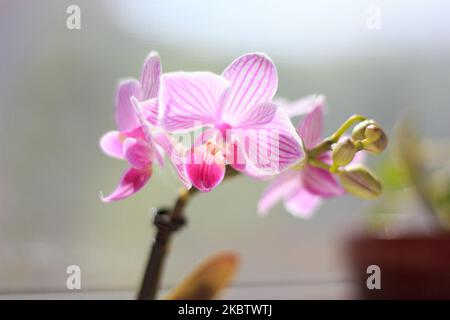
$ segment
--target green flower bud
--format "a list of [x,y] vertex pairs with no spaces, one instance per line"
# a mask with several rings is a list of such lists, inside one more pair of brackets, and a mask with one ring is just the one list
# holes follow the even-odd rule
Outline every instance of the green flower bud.
[[361,165],[357,165],[350,168],[347,168],[339,173],[340,181],[345,190],[350,193],[358,197],[369,199],[377,198],[382,192],[382,185],[377,179],[368,169]]
[[383,131],[380,137],[377,141],[374,142],[369,144],[365,143],[364,146],[364,150],[374,153],[379,153],[385,150],[387,146],[388,142],[387,136],[386,136],[384,132]]
[[363,142],[362,148],[369,152],[375,153],[379,153],[385,150],[388,141],[387,137],[380,125],[373,120],[365,120],[355,126],[352,132],[352,139],[356,142]]
[[333,148],[332,155],[333,164],[337,165],[338,166],[345,166],[350,163],[353,159],[357,151],[355,146],[353,142],[350,138],[346,138],[336,143]]
[[365,120],[361,122],[354,127],[352,132],[352,136],[351,136],[354,141],[357,141],[365,139],[365,131],[368,126],[372,124],[371,120]]
[[365,132],[364,133],[366,142],[370,144],[375,142],[380,139],[383,134],[383,130],[378,126],[374,124],[371,124],[365,128]]

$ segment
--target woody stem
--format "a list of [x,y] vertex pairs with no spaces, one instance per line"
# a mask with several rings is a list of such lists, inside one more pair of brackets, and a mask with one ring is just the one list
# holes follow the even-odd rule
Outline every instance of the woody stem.
[[155,300],[158,289],[167,254],[170,248],[170,241],[174,232],[180,229],[185,224],[184,209],[191,195],[195,193],[197,189],[193,188],[188,191],[184,190],[177,199],[174,206],[171,210],[163,209],[159,209],[155,215],[154,224],[157,228],[157,233],[151,248],[151,251],[138,296],[137,297],[138,300]]
[[[166,258],[170,248],[170,243],[173,233],[180,229],[187,222],[184,214],[184,210],[191,197],[199,191],[195,187],[189,190],[183,190],[177,199],[172,209],[159,209],[155,215],[154,224],[157,229],[157,234],[151,247],[151,251],[137,298],[139,300],[152,300],[156,299],[157,292],[159,287]],[[239,172],[228,167],[224,180],[239,174]]]

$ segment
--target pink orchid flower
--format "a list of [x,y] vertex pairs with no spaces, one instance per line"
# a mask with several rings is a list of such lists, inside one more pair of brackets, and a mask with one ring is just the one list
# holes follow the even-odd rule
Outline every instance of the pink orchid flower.
[[160,83],[161,67],[159,55],[155,52],[151,52],[144,63],[140,81],[133,79],[124,80],[118,86],[116,102],[116,111],[115,115],[118,131],[110,131],[103,136],[100,141],[101,149],[108,155],[115,158],[127,160],[130,166],[123,175],[116,189],[109,195],[101,198],[105,202],[109,202],[123,199],[130,196],[138,191],[145,185],[152,175],[152,164],[155,160],[162,165],[162,149],[155,142],[148,130],[147,124],[158,125],[158,95]]
[[220,76],[209,72],[178,72],[163,75],[161,80],[160,101],[162,113],[162,127],[168,131],[177,132],[191,131],[197,128],[208,128],[185,155],[185,163],[186,173],[193,185],[201,191],[210,191],[221,182],[225,174],[226,165],[230,164],[236,169],[255,177],[277,174],[286,168],[297,163],[303,159],[305,154],[302,148],[302,143],[288,117],[284,111],[271,102],[277,90],[278,81],[276,67],[266,55],[259,53],[250,53],[237,58]]
[[[306,218],[310,218],[320,205],[323,198],[328,198],[342,195],[346,192],[332,174],[326,170],[312,166],[307,164],[302,170],[289,170],[276,177],[263,194],[258,204],[258,212],[265,216],[277,201],[284,200],[285,209],[295,216]],[[325,103],[324,97],[320,96],[314,97],[312,96],[294,103],[284,106],[285,110],[290,110],[292,116],[308,112],[297,128],[297,132],[308,150],[314,147],[322,140],[323,116],[323,111]],[[321,155],[318,160],[331,164],[331,154],[328,152]],[[362,161],[361,157],[359,153],[352,163],[358,162]]]

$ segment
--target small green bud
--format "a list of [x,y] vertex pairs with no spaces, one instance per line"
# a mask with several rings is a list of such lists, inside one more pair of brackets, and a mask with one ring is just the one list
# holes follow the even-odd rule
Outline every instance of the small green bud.
[[374,153],[379,153],[385,150],[387,146],[388,142],[388,141],[387,137],[384,132],[383,131],[379,139],[373,143],[367,144],[365,142],[364,146],[364,150]]
[[383,130],[378,126],[374,124],[369,124],[371,125],[367,126],[364,133],[366,142],[370,144],[375,142],[380,139],[383,134]]
[[371,120],[365,120],[361,122],[354,127],[352,132],[352,136],[351,136],[354,141],[357,141],[365,139],[365,131],[368,126],[372,124]]
[[368,169],[361,165],[356,165],[350,168],[347,168],[339,173],[340,181],[345,190],[350,193],[358,197],[369,199],[377,198],[382,192],[382,185],[377,179]]
[[345,166],[350,163],[353,159],[357,151],[355,146],[353,142],[350,138],[346,138],[336,143],[333,148],[332,155],[333,164],[339,166]]
[[362,148],[369,152],[375,153],[379,153],[385,150],[388,141],[386,135],[380,125],[373,120],[365,120],[355,126],[352,132],[352,138],[356,143],[363,142]]

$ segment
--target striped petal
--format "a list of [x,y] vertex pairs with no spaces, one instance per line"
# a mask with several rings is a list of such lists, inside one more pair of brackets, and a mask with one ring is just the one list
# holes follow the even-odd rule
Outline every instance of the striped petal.
[[264,103],[255,107],[253,111],[246,114],[241,117],[242,127],[232,129],[231,139],[236,142],[239,152],[242,152],[245,159],[245,166],[244,173],[257,177],[276,174],[288,167],[302,161],[305,155],[300,139],[286,114],[279,108],[271,103]]
[[141,126],[145,127],[149,124],[153,126],[159,126],[159,106],[157,98],[153,98],[140,102],[134,96],[130,98],[134,107],[136,115],[138,119]]
[[153,156],[152,160],[156,163],[161,167],[165,166],[164,165],[164,160],[165,152],[164,150],[159,144],[155,143],[153,145]]
[[161,63],[160,58],[158,52],[152,51],[148,56],[144,64],[141,75],[141,91],[140,100],[147,100],[151,98],[156,98],[158,95],[160,85],[161,67]]
[[162,80],[160,94],[160,104],[163,115],[162,120],[162,126],[169,131],[178,131],[189,130],[207,125],[211,125],[220,121],[219,114],[220,107],[225,93],[229,86],[228,81],[222,77],[209,72],[194,72],[190,73],[182,72],[177,72],[163,75]]
[[321,196],[311,193],[307,190],[303,188],[296,189],[296,191],[286,198],[284,203],[286,210],[296,217],[300,217],[306,219],[311,217],[321,204],[322,202]]
[[152,151],[149,145],[142,140],[139,140],[131,138],[127,138],[124,142],[123,147],[123,152],[128,162],[135,168],[143,170],[147,169],[151,164],[151,157]]
[[302,171],[304,182],[304,186],[310,193],[324,197],[329,197],[342,195],[346,192],[344,190],[336,180],[332,174],[325,170],[309,166]]
[[151,167],[146,170],[142,170],[135,168],[131,167],[126,171],[122,177],[118,186],[109,196],[104,197],[102,196],[101,198],[103,202],[110,202],[114,201],[121,200],[130,196],[139,191],[148,181],[152,174]]
[[120,132],[116,131],[111,131],[109,132],[108,132],[104,135],[103,136],[100,141],[100,146],[103,151],[104,152],[108,155],[115,158],[122,159],[124,158],[122,150],[122,143],[120,137]]
[[223,76],[229,81],[231,86],[227,98],[227,103],[223,105],[222,116],[224,121],[232,125],[239,124],[241,115],[261,103],[266,102],[270,102],[276,92],[278,84],[277,72],[274,64],[266,55],[259,53],[250,53],[242,56],[238,58],[224,71]]
[[120,131],[126,131],[134,129],[139,126],[139,122],[136,116],[134,107],[130,100],[132,96],[139,97],[140,93],[140,85],[138,81],[133,79],[129,79],[121,82],[118,87],[117,91],[116,104],[116,112],[115,116],[117,125]]
[[327,151],[317,156],[317,159],[322,162],[326,164],[331,165],[333,162],[332,157],[332,153],[329,151]]
[[293,171],[288,171],[281,174],[274,179],[266,189],[263,193],[258,203],[258,213],[262,215],[266,215],[269,211],[277,202],[281,200],[285,197],[295,192],[301,185],[301,178],[300,171],[295,172]]
[[147,122],[148,122],[154,126],[157,126],[159,122],[159,106],[157,98],[152,98],[141,103],[140,105],[141,111],[143,115]]
[[140,139],[146,141],[148,140],[148,136],[146,131],[145,131],[143,126],[139,126],[134,129],[127,131],[125,131],[121,132],[121,136],[125,138],[131,138]]
[[174,167],[179,178],[183,185],[188,189],[192,188],[192,184],[187,175],[185,166],[184,161],[184,157],[186,153],[186,148],[174,138],[169,136],[164,133],[160,133],[155,135],[154,139],[156,144],[157,144],[162,148],[169,158]]
[[323,104],[319,104],[314,107],[312,111],[306,115],[304,119],[299,124],[297,130],[305,145],[308,149],[312,148],[317,145],[320,141],[322,135],[323,125]]
[[223,155],[217,146],[212,142],[207,142],[206,144],[199,146],[193,146],[186,155],[185,161],[186,171],[189,178],[193,185],[202,192],[209,192],[223,180],[225,173],[225,160]]
[[291,102],[281,98],[274,99],[274,103],[281,107],[287,113],[290,118],[310,113],[314,109],[321,104],[323,106],[325,103],[325,98],[320,95],[311,95],[309,96],[300,98],[300,99]]

